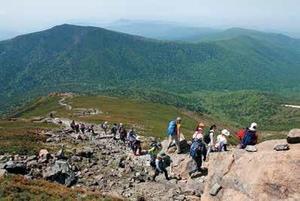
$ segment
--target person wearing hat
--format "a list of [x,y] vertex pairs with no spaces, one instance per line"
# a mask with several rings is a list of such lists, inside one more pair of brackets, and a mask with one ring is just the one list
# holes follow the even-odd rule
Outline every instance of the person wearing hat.
[[227,137],[230,136],[230,132],[226,129],[223,129],[221,132],[221,134],[217,136],[216,146],[215,144],[215,146],[216,150],[221,152],[223,151],[227,151]]
[[170,157],[165,154],[165,152],[161,151],[157,156],[156,160],[155,161],[155,170],[154,174],[152,178],[153,181],[155,181],[155,179],[160,173],[164,173],[166,180],[170,180],[169,176],[168,175],[167,169],[166,168],[170,165],[171,161]]
[[242,140],[241,144],[241,148],[245,148],[248,145],[253,145],[257,144],[257,136],[256,132],[257,128],[257,123],[253,122],[247,130]]
[[167,150],[172,146],[174,141],[175,141],[176,149],[177,147],[177,152],[178,154],[181,153],[180,144],[178,143],[180,143],[181,125],[181,118],[179,117],[177,117],[176,120],[170,121],[168,127],[167,132],[169,139],[169,144],[167,148]]

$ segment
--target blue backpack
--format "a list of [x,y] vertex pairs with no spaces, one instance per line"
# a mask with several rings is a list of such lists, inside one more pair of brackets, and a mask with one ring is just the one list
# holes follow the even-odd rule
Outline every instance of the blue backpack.
[[206,150],[205,146],[201,141],[200,143],[197,139],[197,141],[194,141],[191,146],[190,149],[190,156],[193,158],[201,156],[201,154],[207,155],[206,154]]
[[170,121],[168,125],[167,132],[167,133],[170,137],[170,135],[175,135],[176,133],[176,121]]

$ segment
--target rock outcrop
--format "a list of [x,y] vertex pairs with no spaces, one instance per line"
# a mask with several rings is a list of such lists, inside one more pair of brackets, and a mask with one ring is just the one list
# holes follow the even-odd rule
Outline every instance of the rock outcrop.
[[300,129],[292,129],[288,134],[287,138],[287,142],[292,144],[296,143],[300,143]]
[[[300,144],[290,145],[290,150],[283,152],[278,152],[273,149],[275,144],[283,144],[287,142],[284,140],[273,140],[271,141],[266,141],[257,145],[258,152],[249,153],[244,150],[235,149],[233,152],[221,153],[212,153],[209,160],[208,169],[209,171],[203,195],[201,200],[210,201],[214,201],[218,200],[227,201],[241,200],[245,201],[256,200],[262,201],[277,200],[299,200],[300,196],[300,153]],[[209,194],[217,183],[223,188],[214,196]]]

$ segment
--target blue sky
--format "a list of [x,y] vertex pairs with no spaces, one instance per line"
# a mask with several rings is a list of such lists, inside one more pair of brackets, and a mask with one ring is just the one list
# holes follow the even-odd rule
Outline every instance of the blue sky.
[[58,24],[79,22],[89,24],[101,23],[113,21],[120,19],[143,20],[154,20],[169,21],[208,27],[219,27],[223,28],[236,27],[252,28],[262,30],[276,30],[284,32],[300,32],[300,0],[0,0],[0,30],[8,30],[23,33],[47,28]]

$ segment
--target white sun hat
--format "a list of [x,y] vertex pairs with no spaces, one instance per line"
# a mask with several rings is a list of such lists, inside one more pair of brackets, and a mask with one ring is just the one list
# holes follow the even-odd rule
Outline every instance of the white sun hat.
[[227,129],[223,129],[221,132],[221,134],[226,135],[224,136],[229,136],[230,134],[230,133]]
[[252,131],[256,131],[257,127],[257,123],[254,122],[250,125],[249,130]]

